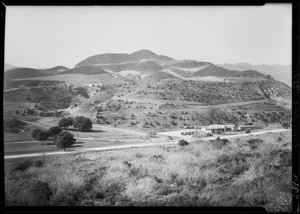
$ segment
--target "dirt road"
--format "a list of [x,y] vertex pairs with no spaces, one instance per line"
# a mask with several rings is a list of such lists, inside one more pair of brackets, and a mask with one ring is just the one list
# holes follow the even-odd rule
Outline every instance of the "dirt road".
[[[67,154],[84,152],[93,151],[105,151],[112,150],[125,149],[132,148],[147,147],[152,146],[177,145],[177,141],[173,141],[171,142],[155,142],[139,144],[131,144],[115,146],[96,147],[94,148],[84,148],[73,151],[65,152],[60,151],[56,152],[49,152],[44,155],[54,155]],[[222,136],[219,138],[227,138],[225,139],[244,136],[257,135],[268,133],[282,132],[291,131],[291,129],[274,129],[276,130],[272,130],[260,131],[247,134],[245,133],[241,134],[231,135]],[[23,158],[28,157],[34,157],[41,156],[44,154],[42,153],[33,153],[31,154],[10,155],[4,156],[5,159]],[[217,138],[215,137],[208,137],[204,138],[200,138],[203,140],[211,140]]]

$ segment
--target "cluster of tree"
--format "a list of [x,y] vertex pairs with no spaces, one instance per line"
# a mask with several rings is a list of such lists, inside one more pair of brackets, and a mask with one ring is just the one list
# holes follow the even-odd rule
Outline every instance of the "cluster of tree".
[[31,136],[37,140],[40,141],[45,141],[51,138],[58,148],[60,148],[66,151],[66,148],[71,147],[76,141],[76,140],[72,134],[70,132],[64,131],[59,127],[57,126],[53,126],[55,127],[52,127],[47,130],[38,129],[34,129],[31,133]]
[[78,129],[80,131],[84,131],[82,132],[89,131],[90,131],[92,127],[92,121],[88,118],[82,116],[78,116],[74,118],[71,117],[63,118],[59,121],[58,126],[62,128],[68,128],[69,126],[73,126],[73,127]]
[[18,133],[24,128],[25,124],[25,123],[15,118],[4,118],[3,124],[4,126],[4,130],[5,132],[14,133]]
[[79,116],[75,118],[70,117],[64,118],[63,118],[58,122],[58,126],[56,126],[52,127],[47,130],[38,129],[34,129],[31,133],[31,136],[35,139],[39,141],[45,141],[51,138],[58,148],[60,148],[66,151],[66,148],[70,147],[77,141],[71,133],[67,131],[63,131],[63,129],[72,126],[80,131],[90,131],[92,127],[92,123],[90,119],[82,116]]

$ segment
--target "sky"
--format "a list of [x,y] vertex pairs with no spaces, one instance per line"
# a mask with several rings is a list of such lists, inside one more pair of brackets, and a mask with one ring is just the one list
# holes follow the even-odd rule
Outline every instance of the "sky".
[[6,6],[5,43],[5,62],[19,67],[47,68],[62,65],[72,69],[79,62],[90,56],[105,53],[131,53],[143,49],[148,49],[159,55],[166,55],[179,60],[190,59],[215,63],[235,63],[246,62],[254,65],[263,64],[279,64],[286,65],[291,64],[292,30],[292,9],[291,4],[268,4],[261,6],[116,6]]

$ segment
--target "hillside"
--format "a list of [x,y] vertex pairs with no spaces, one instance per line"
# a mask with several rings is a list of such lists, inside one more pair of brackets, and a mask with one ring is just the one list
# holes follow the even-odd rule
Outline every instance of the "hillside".
[[83,66],[77,67],[60,72],[60,74],[83,74],[88,75],[97,74],[101,74],[108,73],[102,69],[95,66],[89,65],[85,65],[87,66]]
[[50,73],[42,72],[41,70],[29,68],[17,68],[15,69],[10,70],[6,72],[5,72],[4,76],[4,80],[19,79],[35,77],[47,76],[54,75]]
[[227,63],[223,64],[218,64],[218,66],[222,67],[229,70],[245,71],[246,70],[254,70],[266,75],[271,75],[275,79],[284,83],[291,87],[292,77],[291,73],[292,73],[291,65],[265,65],[267,64],[259,65],[254,65],[247,63],[238,63],[232,64]]
[[230,70],[220,67],[208,62],[202,62],[194,60],[177,60],[167,56],[162,55],[158,55],[154,52],[147,50],[143,49],[130,54],[121,53],[123,54],[113,53],[103,54],[92,56],[78,63],[75,67],[90,65],[96,66],[102,69],[114,72],[118,72],[125,71],[122,73],[129,71],[138,71],[140,76],[144,75],[145,73],[163,71],[182,79],[189,78],[195,80],[195,77],[264,77],[264,75],[252,69],[249,69],[242,72],[235,70]]
[[11,70],[17,68],[17,67],[8,63],[4,63],[4,70],[5,72],[9,70]]
[[[40,110],[63,109],[66,114],[77,115],[85,115],[102,124],[119,124],[141,128],[158,127],[165,123],[172,128],[182,127],[188,124],[207,124],[215,122],[224,123],[245,122],[245,113],[249,114],[251,119],[260,123],[279,123],[283,117],[289,120],[291,107],[291,88],[280,82],[255,70],[247,69],[243,71],[229,70],[205,61],[187,60],[178,60],[157,54],[147,50],[142,50],[129,54],[101,54],[90,57],[80,62],[73,68],[69,69],[62,66],[42,70],[32,69],[23,69],[7,71],[11,78],[5,85],[5,89],[11,89],[4,92],[4,102],[27,103]],[[255,112],[251,109],[247,109],[238,114],[240,106],[249,104],[257,105],[261,110]],[[270,113],[263,113],[271,106],[275,111]],[[47,88],[39,93],[38,88]],[[239,107],[231,109],[236,103]],[[62,98],[57,101],[56,96]],[[51,97],[48,93],[52,93]]]

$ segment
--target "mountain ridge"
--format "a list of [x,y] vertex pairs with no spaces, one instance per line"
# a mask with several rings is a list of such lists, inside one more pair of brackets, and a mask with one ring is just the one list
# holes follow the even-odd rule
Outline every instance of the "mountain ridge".
[[266,75],[270,75],[275,78],[275,79],[284,83],[291,87],[292,83],[292,77],[291,73],[292,73],[291,65],[285,65],[275,64],[271,65],[265,64],[253,65],[249,63],[235,63],[231,64],[230,63],[226,63],[222,64],[216,64],[226,69],[233,70],[243,71],[247,69],[255,70],[261,73]]

